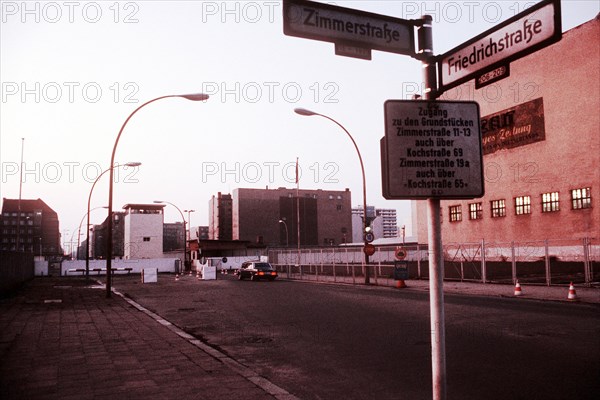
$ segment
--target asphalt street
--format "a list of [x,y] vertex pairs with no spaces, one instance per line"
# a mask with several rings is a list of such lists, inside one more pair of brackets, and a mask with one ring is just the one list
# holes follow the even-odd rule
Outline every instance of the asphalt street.
[[[423,291],[376,287],[295,282],[282,280],[271,282],[236,281],[232,276],[220,275],[218,281],[198,281],[195,276],[185,276],[176,282],[172,275],[160,275],[158,283],[142,284],[137,277],[118,277],[113,284],[117,290],[207,344],[241,363],[276,385],[303,399],[431,399],[431,376],[429,296]],[[596,305],[454,294],[445,295],[448,399],[595,399],[600,391],[600,307]]]

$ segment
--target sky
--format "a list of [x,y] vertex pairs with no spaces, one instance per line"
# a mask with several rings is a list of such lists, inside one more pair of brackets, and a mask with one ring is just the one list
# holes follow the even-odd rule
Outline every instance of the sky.
[[[398,210],[398,224],[411,233],[410,200],[386,200],[382,195],[379,141],[384,135],[384,101],[391,99],[408,99],[422,91],[421,62],[408,56],[373,50],[370,61],[334,55],[334,44],[284,35],[281,1],[185,1],[1,1],[0,42],[0,132],[1,198],[18,198],[22,174],[21,198],[40,198],[58,213],[63,241],[72,239],[87,211],[87,202],[93,182],[109,167],[111,154],[119,130],[133,111],[145,102],[164,95],[206,93],[211,97],[202,103],[171,97],[145,106],[128,121],[117,147],[115,163],[142,162],[141,167],[115,167],[114,209],[119,211],[124,204],[168,201],[183,210],[196,210],[190,214],[191,226],[208,225],[208,201],[219,192],[230,193],[237,188],[295,188],[295,165],[298,158],[301,189],[351,190],[353,207],[362,204],[362,178],[357,152],[343,130],[325,118],[300,116],[292,111],[300,106],[334,118],[353,135],[365,164],[368,205]],[[536,1],[336,1],[336,5],[404,19],[416,19],[425,14],[432,14],[434,54],[442,54],[533,5]],[[600,10],[600,2],[593,0],[562,0],[562,32],[593,19]],[[101,223],[106,217],[109,181],[106,173],[96,184],[91,201],[91,223]],[[169,204],[165,210],[165,222],[182,221],[178,210]]]

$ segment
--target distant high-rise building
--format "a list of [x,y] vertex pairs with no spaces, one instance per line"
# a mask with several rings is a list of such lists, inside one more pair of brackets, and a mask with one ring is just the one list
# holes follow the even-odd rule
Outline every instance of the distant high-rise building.
[[179,250],[183,250],[185,241],[184,240],[184,228],[182,222],[177,222],[173,223],[163,223],[163,252],[169,252]]
[[190,240],[198,239],[199,240],[209,240],[209,226],[195,226],[197,227],[192,227],[190,230]]
[[382,237],[385,238],[389,238],[398,236],[397,215],[395,209],[376,209],[376,217],[381,218],[383,234]]
[[352,235],[351,208],[351,192],[347,189],[343,191],[309,190],[304,189],[300,190],[283,188],[273,189],[247,189],[242,188],[233,190],[232,224],[233,240],[244,240],[268,245],[293,246],[298,245],[298,225],[300,229],[300,246],[335,245],[351,241]]
[[208,240],[232,240],[232,198],[231,194],[222,194],[220,191],[217,196],[213,196],[209,202],[209,221]]
[[[367,206],[367,216],[376,239],[381,238],[392,238],[398,236],[397,218],[395,209],[380,209],[373,206]],[[353,242],[358,243],[363,241],[363,206],[358,206],[352,209],[353,237]]]
[[[95,259],[106,259],[106,243],[108,223],[108,217],[99,225],[94,225],[90,237],[90,258]],[[124,255],[124,220],[125,212],[121,211],[113,211],[113,225],[113,244],[112,248],[113,258],[122,258]],[[82,254],[85,259],[85,250],[80,252],[80,259]]]
[[60,244],[59,219],[56,212],[40,199],[11,199],[3,198],[2,213],[0,217],[0,249],[6,251],[16,251],[29,252],[35,255],[48,256],[58,256],[63,254]]

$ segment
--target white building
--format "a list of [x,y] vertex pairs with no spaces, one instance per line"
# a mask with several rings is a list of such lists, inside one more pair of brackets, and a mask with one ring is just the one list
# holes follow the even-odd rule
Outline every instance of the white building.
[[[395,209],[379,209],[372,206],[367,206],[367,216],[372,219],[371,225],[372,231],[376,239],[383,238],[392,238],[398,236],[398,229]],[[352,227],[353,234],[352,243],[359,243],[363,241],[363,206],[358,206],[352,209]]]
[[163,232],[164,216],[163,212],[164,204],[126,204],[123,208],[126,210],[124,220],[124,259],[131,259],[163,258]]

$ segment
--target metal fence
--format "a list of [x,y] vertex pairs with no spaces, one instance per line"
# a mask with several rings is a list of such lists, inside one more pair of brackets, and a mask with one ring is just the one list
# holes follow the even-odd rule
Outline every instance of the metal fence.
[[[514,283],[518,280],[523,283],[548,285],[563,284],[571,282],[589,285],[600,282],[600,239],[592,238],[551,240],[524,242],[491,242],[483,241],[475,243],[448,243],[444,245],[444,279],[449,280],[504,283]],[[292,279],[329,280],[357,283],[364,280],[365,269],[363,247],[325,247],[298,250],[284,249],[269,249],[269,259],[282,275]],[[393,278],[396,246],[382,246],[376,248],[375,254],[369,258],[369,269],[372,283],[384,285],[394,285]],[[408,263],[409,279],[428,279],[428,249],[426,245],[405,245],[407,255],[404,260]]]

